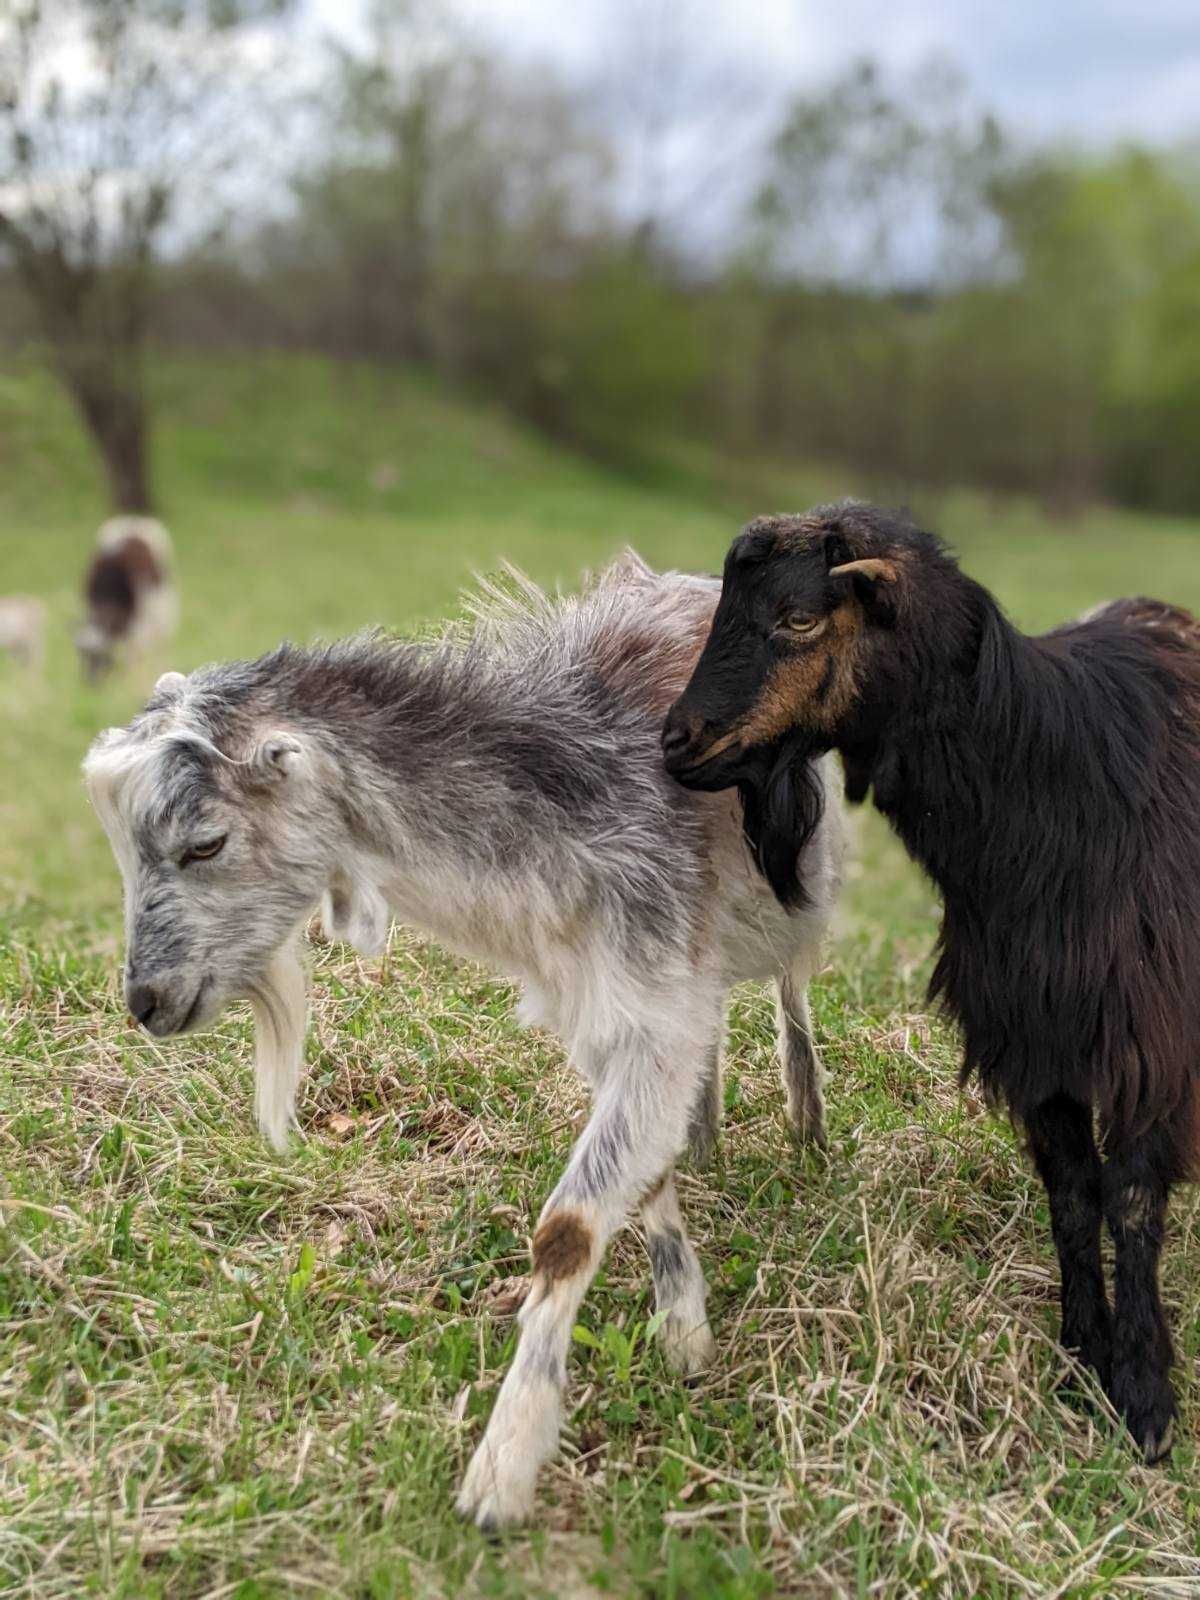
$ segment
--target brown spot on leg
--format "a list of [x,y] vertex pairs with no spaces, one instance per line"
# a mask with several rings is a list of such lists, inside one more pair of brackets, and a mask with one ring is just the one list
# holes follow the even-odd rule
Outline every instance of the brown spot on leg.
[[590,1230],[577,1216],[569,1212],[555,1212],[540,1225],[533,1239],[533,1270],[552,1282],[573,1276],[585,1267],[589,1261],[593,1242]]

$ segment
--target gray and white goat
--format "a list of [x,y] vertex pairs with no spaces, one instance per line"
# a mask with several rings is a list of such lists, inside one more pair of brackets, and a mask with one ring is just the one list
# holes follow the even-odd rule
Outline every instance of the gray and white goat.
[[282,1148],[292,1121],[305,1029],[305,983],[298,949],[307,919],[323,900],[330,926],[369,953],[382,947],[391,914],[523,982],[523,1016],[557,1030],[592,1091],[592,1115],[537,1223],[520,1345],[462,1486],[458,1508],[485,1529],[513,1523],[531,1512],[537,1469],[556,1449],[572,1324],[607,1242],[636,1209],[644,1226],[667,1360],[681,1372],[699,1371],[714,1354],[703,1275],[680,1215],[673,1170],[689,1139],[703,1151],[714,1136],[721,1106],[719,1057],[728,989],[745,978],[778,982],[781,1050],[790,1119],[800,1137],[823,1141],[822,1069],[812,1042],[806,991],[839,881],[842,841],[833,773],[817,765],[827,804],[800,866],[807,897],[798,911],[784,912],[752,862],[736,796],[691,793],[666,777],[658,744],[664,712],[686,683],[708,631],[719,592],[717,581],[654,573],[629,556],[578,599],[553,602],[528,585],[491,599],[469,641],[424,647],[369,635],[317,650],[285,646],[255,662],[166,675],[131,727],[102,734],[85,761],[86,782],[122,869],[126,902],[128,1008],[157,1037],[209,1025],[228,1001],[247,996],[257,1012],[257,1110],[264,1133]]

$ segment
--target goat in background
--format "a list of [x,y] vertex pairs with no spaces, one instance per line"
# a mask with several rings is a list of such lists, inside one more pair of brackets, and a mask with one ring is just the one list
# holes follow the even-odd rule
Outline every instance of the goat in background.
[[0,596],[0,654],[8,655],[15,663],[35,673],[40,671],[44,661],[45,648],[46,606],[39,598],[23,595]]
[[178,596],[172,575],[173,552],[170,537],[161,523],[149,517],[124,515],[107,520],[97,534],[95,551],[84,578],[85,618],[76,631],[75,640],[85,678],[94,683],[112,669],[120,652],[129,661],[144,658],[173,638],[178,622]]

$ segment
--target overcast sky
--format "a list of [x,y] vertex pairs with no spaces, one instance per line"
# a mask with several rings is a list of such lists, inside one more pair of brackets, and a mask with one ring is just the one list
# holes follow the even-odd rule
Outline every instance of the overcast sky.
[[[787,86],[817,84],[855,56],[870,55],[889,66],[908,69],[936,52],[962,66],[978,100],[997,112],[1016,135],[1063,137],[1090,142],[1129,137],[1158,141],[1200,134],[1200,0],[677,0],[730,58],[760,74],[765,94],[772,98]],[[621,26],[636,31],[654,0],[461,0],[458,7],[509,50],[553,61],[574,73],[588,74]],[[309,0],[311,25],[353,32],[367,0]]]

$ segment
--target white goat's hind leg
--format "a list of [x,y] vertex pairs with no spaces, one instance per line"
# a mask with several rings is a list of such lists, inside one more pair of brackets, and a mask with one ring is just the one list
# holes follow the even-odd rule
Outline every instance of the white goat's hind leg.
[[824,1069],[812,1039],[812,1026],[807,994],[808,970],[803,964],[799,964],[779,979],[777,1008],[778,1042],[789,1122],[799,1142],[811,1142],[824,1149],[827,1144],[824,1115]]
[[705,1063],[703,1075],[691,1112],[688,1128],[688,1153],[691,1166],[697,1170],[703,1170],[711,1164],[720,1135],[723,1110],[721,1048],[722,1042],[720,1038],[714,1041]]
[[641,1213],[654,1283],[657,1312],[665,1314],[658,1335],[667,1364],[684,1375],[694,1375],[710,1365],[717,1351],[707,1318],[705,1281],[697,1255],[686,1233],[677,1198],[674,1171],[670,1171],[642,1203]]
[[607,1067],[594,1115],[575,1148],[563,1176],[544,1208],[533,1242],[533,1282],[520,1316],[521,1334],[517,1353],[501,1387],[485,1433],[467,1469],[457,1501],[458,1512],[488,1531],[525,1519],[532,1509],[537,1470],[557,1447],[567,1354],[578,1309],[607,1243],[653,1184],[673,1165],[685,1144],[688,1108],[698,1086],[698,1063],[688,1073],[685,1050],[665,1050],[646,1040]]
[[303,1063],[303,1051],[307,1022],[307,985],[300,953],[300,935],[298,931],[275,952],[262,977],[249,992],[255,1023],[255,1099],[258,1124],[264,1136],[280,1152],[287,1150],[289,1130],[295,1125],[295,1101]]

